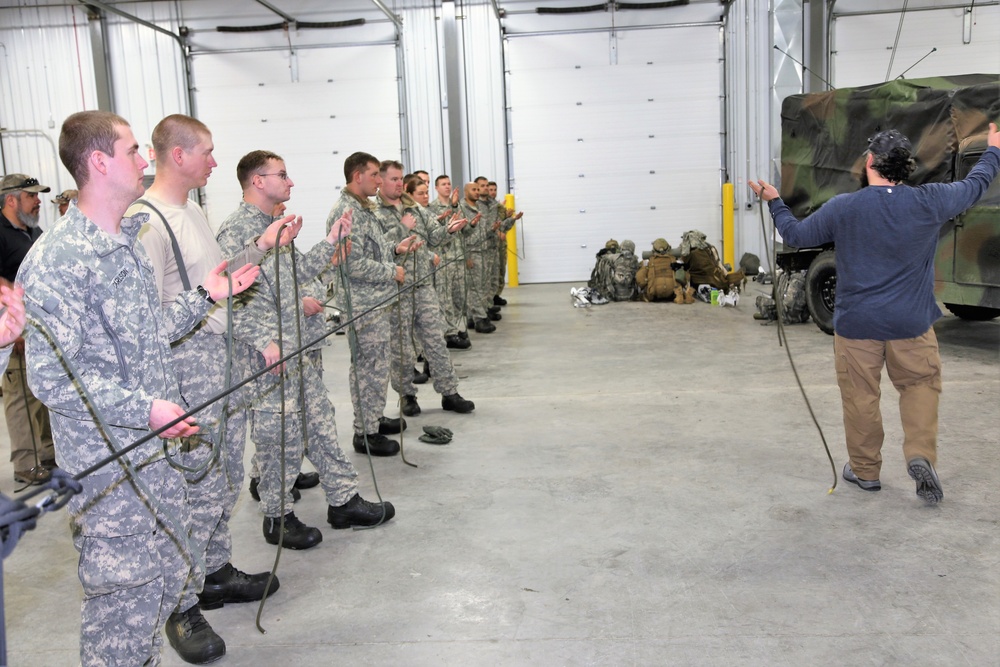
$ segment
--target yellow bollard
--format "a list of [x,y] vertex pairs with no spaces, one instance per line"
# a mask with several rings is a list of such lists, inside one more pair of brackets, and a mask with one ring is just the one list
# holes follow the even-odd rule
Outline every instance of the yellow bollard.
[[722,219],[723,253],[723,262],[728,264],[735,270],[734,212],[734,185],[728,182],[723,184],[722,189]]
[[[506,234],[507,242],[507,284],[511,287],[516,287],[519,285],[518,274],[518,261],[516,237],[516,223]],[[507,210],[513,213],[515,208],[515,199],[513,194],[506,194],[504,205]]]

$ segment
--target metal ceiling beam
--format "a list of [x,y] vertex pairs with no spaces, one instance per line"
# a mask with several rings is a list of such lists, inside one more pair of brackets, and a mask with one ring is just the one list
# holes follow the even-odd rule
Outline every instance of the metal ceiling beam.
[[295,18],[282,11],[276,7],[266,0],[254,0],[259,4],[263,6],[276,14],[282,18],[290,23],[295,23],[297,22]]
[[373,4],[379,9],[396,25],[397,29],[402,29],[402,20],[399,16],[395,14],[386,6],[382,0],[372,0]]

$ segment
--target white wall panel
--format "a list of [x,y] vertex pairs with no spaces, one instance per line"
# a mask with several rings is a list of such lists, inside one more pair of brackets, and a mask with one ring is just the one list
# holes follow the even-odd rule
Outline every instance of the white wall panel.
[[684,230],[701,229],[717,244],[721,239],[720,188],[720,51],[718,26],[620,32],[615,43],[607,32],[510,39],[508,61],[515,184],[518,208],[525,211],[520,279],[524,282],[579,281],[588,278],[597,252],[608,238],[633,239],[639,252],[650,248],[652,240],[662,236],[676,246]]
[[[404,77],[406,92],[407,131],[409,142],[408,164],[403,163],[407,171],[423,169],[429,172],[432,180],[439,174],[450,173],[445,132],[447,98],[443,92],[441,65],[443,61],[443,51],[438,33],[439,25],[436,8],[429,7],[402,11],[403,27],[402,41],[404,52]],[[437,196],[432,189],[432,199]]]
[[[837,17],[834,22],[832,45],[833,84],[840,87],[874,84],[884,81],[892,58],[892,68],[888,78],[895,78],[926,56],[924,60],[905,73],[907,79],[935,76],[974,73],[1000,73],[1000,5],[974,7],[972,13],[971,40],[967,45],[963,39],[964,8],[906,12],[900,29],[900,13]],[[899,42],[894,58],[891,51],[899,29]],[[933,47],[938,51],[927,55]]]
[[363,150],[381,159],[399,159],[400,145],[395,50],[389,45],[300,50],[296,53],[298,82],[291,81],[291,57],[288,52],[268,51],[197,56],[194,60],[199,118],[212,129],[218,167],[206,187],[206,211],[214,229],[237,207],[242,195],[234,172],[240,157],[253,150],[264,149],[280,154],[295,185],[287,209],[303,216],[305,224],[298,243],[305,250],[325,235],[325,219],[345,182],[342,161],[352,153]]
[[505,192],[507,180],[507,158],[501,37],[498,23],[489,0],[485,0],[477,4],[468,2],[463,6],[460,24],[464,71],[463,87],[466,99],[468,142],[468,153],[465,174],[470,180],[481,175],[497,182],[500,194]]

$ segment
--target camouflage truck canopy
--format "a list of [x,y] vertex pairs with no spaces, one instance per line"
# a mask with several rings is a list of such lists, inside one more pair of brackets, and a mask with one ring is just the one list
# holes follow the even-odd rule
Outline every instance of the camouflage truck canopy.
[[857,190],[869,137],[882,130],[896,128],[912,141],[917,165],[909,184],[954,181],[953,158],[961,141],[972,135],[985,133],[991,119],[1000,118],[1000,74],[971,74],[956,76],[906,80],[900,79],[875,85],[789,96],[782,103],[781,197],[798,218],[806,217],[835,195]]

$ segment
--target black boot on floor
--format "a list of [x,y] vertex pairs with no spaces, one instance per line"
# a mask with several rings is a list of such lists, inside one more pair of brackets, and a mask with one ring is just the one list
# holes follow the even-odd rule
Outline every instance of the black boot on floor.
[[394,506],[389,502],[375,503],[364,500],[359,494],[355,494],[347,503],[338,507],[328,506],[328,521],[334,529],[345,529],[354,526],[374,526],[388,521],[394,517],[395,513]]
[[[282,543],[285,548],[296,550],[304,550],[315,546],[322,541],[322,534],[319,529],[306,526],[292,513],[287,513],[284,518],[284,538]],[[281,531],[281,517],[264,517],[263,532],[265,540],[270,544],[277,545]]]
[[231,563],[228,563],[215,572],[206,576],[203,591],[198,594],[201,610],[208,610],[220,608],[227,603],[237,603],[259,601],[264,597],[265,589],[270,596],[280,588],[278,577],[273,578],[270,588],[267,589],[267,583],[271,573],[267,572],[250,575],[235,568]]
[[477,333],[487,334],[494,332],[497,328],[487,319],[483,319],[475,321],[474,328]]
[[460,413],[471,413],[475,408],[475,404],[471,401],[463,398],[458,392],[442,397],[442,409],[448,411],[454,411]]
[[493,300],[493,304],[496,306],[504,306],[508,304],[508,300],[504,299],[498,295],[494,295]]
[[463,338],[459,335],[445,336],[446,347],[450,349],[469,349],[471,346],[471,342],[467,338]]
[[316,487],[320,482],[319,474],[315,472],[304,473],[300,472],[297,477],[293,487],[296,489],[307,489]]
[[503,318],[499,311],[499,307],[495,307],[498,309],[496,311],[492,310],[487,311],[487,315],[489,320],[494,321],[499,321]]
[[[260,502],[259,490],[258,492],[259,478],[251,478],[249,488],[251,497],[256,501]],[[298,502],[301,498],[301,494],[298,487],[298,480],[297,480],[291,491],[293,499],[293,502]],[[317,476],[317,484],[318,482],[318,474]]]
[[418,415],[422,412],[415,396],[409,395],[405,395],[401,397],[401,411],[404,415],[413,417]]
[[407,426],[405,419],[399,418],[389,418],[384,416],[379,418],[379,425],[378,434],[385,435],[397,434],[406,430]]
[[363,454],[369,453],[373,456],[393,456],[399,453],[400,447],[398,442],[387,438],[383,435],[379,433],[367,434],[368,448],[366,451],[365,440],[365,436],[359,434],[355,434],[353,440],[353,445],[356,452]]
[[169,642],[174,649],[184,661],[193,664],[207,664],[220,659],[226,654],[226,646],[224,641],[212,628],[203,615],[198,605],[194,605],[186,611],[173,613],[168,617],[165,627],[165,632]]
[[462,339],[468,341],[469,339],[468,331],[467,330],[465,331],[460,331],[457,335]]

